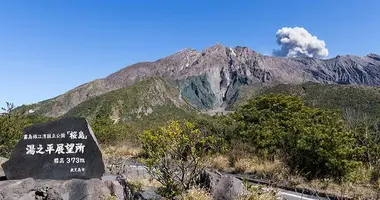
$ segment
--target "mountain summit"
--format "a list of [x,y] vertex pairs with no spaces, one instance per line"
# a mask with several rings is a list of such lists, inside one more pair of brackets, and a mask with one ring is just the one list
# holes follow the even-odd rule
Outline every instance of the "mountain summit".
[[153,62],[142,62],[131,65],[102,79],[98,79],[75,88],[57,97],[26,107],[31,111],[54,117],[62,116],[77,105],[92,98],[112,91],[130,86],[142,80],[154,77],[159,77],[176,82],[180,97],[185,99],[196,108],[204,110],[210,110],[215,109],[222,110],[228,105],[234,102],[239,96],[241,86],[258,87],[277,84],[298,84],[306,82],[313,82],[331,84],[346,84],[376,86],[380,84],[380,55],[370,54],[363,57],[348,55],[328,59],[306,58],[287,58],[264,56],[246,47],[238,46],[234,48],[217,44],[202,51],[191,49],[185,49]]

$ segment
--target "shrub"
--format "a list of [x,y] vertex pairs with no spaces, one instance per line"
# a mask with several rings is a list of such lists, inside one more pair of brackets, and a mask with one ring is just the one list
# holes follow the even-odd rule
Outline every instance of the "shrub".
[[12,150],[16,144],[22,137],[23,129],[27,126],[37,123],[44,122],[52,118],[50,118],[37,115],[31,115],[25,116],[18,112],[15,112],[13,104],[7,102],[5,108],[2,108],[4,114],[0,114],[0,156],[9,157]]
[[195,126],[204,134],[209,135],[213,135],[219,138],[223,138],[223,140],[221,140],[222,144],[218,145],[224,148],[218,151],[222,151],[231,147],[231,143],[233,138],[234,138],[237,126],[236,122],[229,116],[214,116],[211,118],[200,118],[195,120]]
[[12,112],[14,105],[10,103],[7,103],[7,107],[6,108],[2,108],[5,113],[4,114],[0,116],[0,156],[10,157],[9,156],[13,147],[21,137],[22,133],[22,130],[24,126],[25,122],[21,116],[22,115],[14,114]]
[[118,123],[114,123],[110,118],[106,117],[103,117],[97,116],[93,122],[92,120],[91,126],[96,136],[96,137],[100,143],[109,145],[113,145],[117,144],[117,143],[125,140],[134,141],[134,143],[137,139],[137,136],[133,130],[131,128],[124,124]]
[[140,136],[142,143],[143,153],[146,157],[142,161],[147,167],[152,176],[163,185],[160,191],[161,195],[170,198],[181,194],[192,187],[203,170],[203,163],[205,159],[215,148],[218,140],[212,136],[206,136],[196,129],[192,123],[188,122],[181,123],[177,121],[171,121],[167,126],[147,131],[146,131]]
[[243,139],[254,147],[254,151],[261,157],[273,159],[277,155],[281,155],[292,171],[300,172],[306,175],[310,178],[317,177],[330,177],[339,178],[344,176],[353,171],[358,164],[353,158],[357,150],[355,147],[355,141],[353,133],[347,129],[345,123],[337,113],[333,111],[311,108],[304,105],[300,98],[292,96],[278,95],[267,95],[250,100],[247,104],[242,106],[233,116],[237,122],[239,127],[239,134]]

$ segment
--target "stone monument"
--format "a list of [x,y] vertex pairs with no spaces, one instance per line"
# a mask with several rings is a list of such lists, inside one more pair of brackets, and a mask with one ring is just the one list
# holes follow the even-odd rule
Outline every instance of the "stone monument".
[[74,118],[70,117],[31,126],[24,129],[22,137],[13,150],[11,154],[11,158],[6,162],[1,165],[8,180],[29,178],[40,179],[52,179],[56,180],[101,178],[105,171],[101,152],[97,141],[86,119],[82,118]]

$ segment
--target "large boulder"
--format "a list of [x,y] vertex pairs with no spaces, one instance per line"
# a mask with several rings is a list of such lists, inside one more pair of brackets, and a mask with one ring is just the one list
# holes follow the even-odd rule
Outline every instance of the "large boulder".
[[213,199],[224,200],[231,200],[236,198],[240,195],[242,195],[245,191],[244,185],[242,181],[232,176],[225,175],[218,172],[217,171],[205,170],[201,175],[198,181],[199,185],[203,188],[205,188],[209,190],[213,197]]
[[127,184],[122,179],[108,178],[104,180],[98,179],[83,180],[79,179],[63,180],[37,180],[30,178],[26,178],[28,179],[16,180],[0,181],[0,200],[42,200],[72,200],[76,199],[87,200],[100,200],[109,199],[126,200],[132,199],[132,196]]

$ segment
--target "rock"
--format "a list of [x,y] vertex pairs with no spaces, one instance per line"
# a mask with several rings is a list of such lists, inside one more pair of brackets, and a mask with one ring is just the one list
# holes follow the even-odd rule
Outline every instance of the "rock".
[[29,178],[63,180],[76,178],[79,179],[84,179],[99,178],[103,175],[105,171],[101,153],[96,139],[87,121],[83,118],[63,118],[63,119],[35,125],[25,128],[22,139],[18,142],[12,152],[10,160],[6,162],[2,165],[6,176],[8,180],[15,179],[22,179]]
[[127,186],[120,183],[118,179],[108,180],[93,179],[87,180],[76,179],[68,180],[37,180],[30,178],[20,180],[16,180],[0,181],[0,200],[17,200],[21,199],[26,200],[36,200],[40,199],[47,200],[75,200],[79,199],[88,200],[103,200],[112,197],[118,200],[128,200],[132,199],[131,192]]
[[137,200],[157,200],[162,199],[162,196],[156,193],[156,189],[158,188],[150,187],[138,192],[134,195],[134,199]]
[[118,157],[120,158],[108,158],[104,161],[106,161],[106,173],[111,174],[118,174],[123,175],[129,180],[134,180],[149,179],[152,177],[151,176],[148,172],[145,166],[143,165],[134,158],[129,158],[125,159]]
[[151,177],[151,176],[148,172],[145,166],[133,165],[126,165],[124,168],[125,171],[124,172],[125,176],[129,179],[150,179]]
[[127,160],[126,161],[123,166],[123,172],[125,176],[126,176],[128,180],[137,180],[146,179],[150,179],[152,178],[148,171],[146,167],[135,159],[133,158]]
[[5,174],[1,166],[1,165],[7,161],[8,161],[8,159],[3,157],[0,157],[0,180],[2,180],[2,177],[5,177]]
[[226,175],[221,174],[216,171],[205,170],[201,175],[198,181],[199,185],[203,188],[207,188],[209,190],[213,197],[213,199],[224,200],[231,200],[235,198],[244,193],[245,190],[244,185],[242,181],[234,177]]

